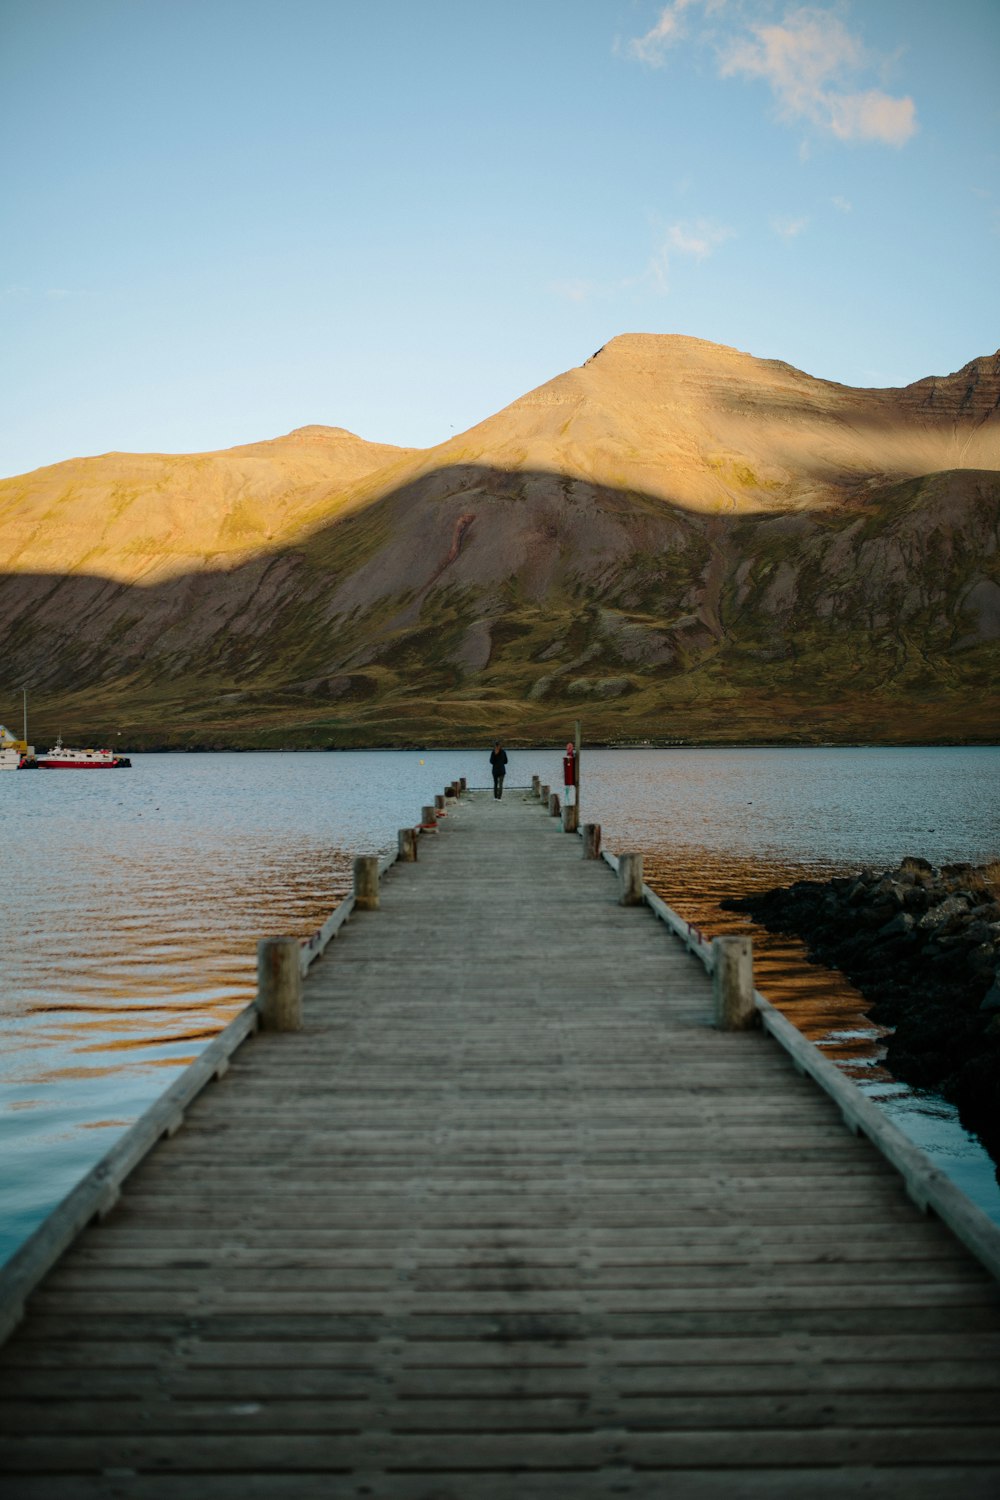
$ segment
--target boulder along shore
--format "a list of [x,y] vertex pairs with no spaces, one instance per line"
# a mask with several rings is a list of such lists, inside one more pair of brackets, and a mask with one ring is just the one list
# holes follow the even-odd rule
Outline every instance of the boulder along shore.
[[893,1029],[887,1039],[886,1065],[896,1077],[918,1088],[934,1090],[957,1105],[963,1125],[977,1134],[1000,1167],[1000,863],[984,867],[956,864],[935,868],[925,859],[910,857],[894,869],[820,881],[803,880],[786,887],[722,902],[727,909],[743,912],[768,929],[797,936],[807,943],[811,960],[841,970],[865,996],[872,1021]]

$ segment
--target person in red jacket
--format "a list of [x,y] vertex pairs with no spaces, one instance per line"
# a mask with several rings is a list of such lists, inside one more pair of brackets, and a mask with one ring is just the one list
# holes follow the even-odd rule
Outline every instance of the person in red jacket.
[[501,799],[504,779],[508,757],[500,742],[496,741],[490,757],[490,762],[493,776],[494,798]]

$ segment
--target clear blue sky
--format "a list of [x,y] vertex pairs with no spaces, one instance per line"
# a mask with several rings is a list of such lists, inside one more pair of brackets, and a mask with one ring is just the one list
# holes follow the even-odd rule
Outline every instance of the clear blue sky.
[[345,426],[373,440],[428,446],[466,428],[626,331],[680,332],[736,346],[848,384],[891,385],[949,371],[1000,346],[1000,4],[992,0],[851,0],[805,8],[762,0],[208,0],[0,0],[0,205],[0,475],[107,449],[195,452],[268,437],[311,422]]

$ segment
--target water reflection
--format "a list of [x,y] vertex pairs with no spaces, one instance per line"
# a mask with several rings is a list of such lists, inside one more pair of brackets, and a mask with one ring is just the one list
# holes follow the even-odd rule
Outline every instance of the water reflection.
[[805,867],[801,864],[728,858],[705,850],[668,850],[653,846],[644,855],[648,883],[685,919],[709,937],[741,933],[752,936],[756,987],[849,1074],[871,1076],[885,1052],[879,1040],[886,1032],[868,1019],[862,994],[841,973],[809,962],[805,943],[793,937],[768,931],[741,914],[724,909],[721,902],[729,898],[767,890],[804,878],[823,878],[848,872],[848,866]]

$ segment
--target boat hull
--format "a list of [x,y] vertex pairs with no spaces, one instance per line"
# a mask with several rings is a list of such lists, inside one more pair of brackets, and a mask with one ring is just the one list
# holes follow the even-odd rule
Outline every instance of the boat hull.
[[38,769],[118,769],[129,768],[131,764],[127,757],[108,761],[92,760],[52,760],[40,758],[37,762]]

